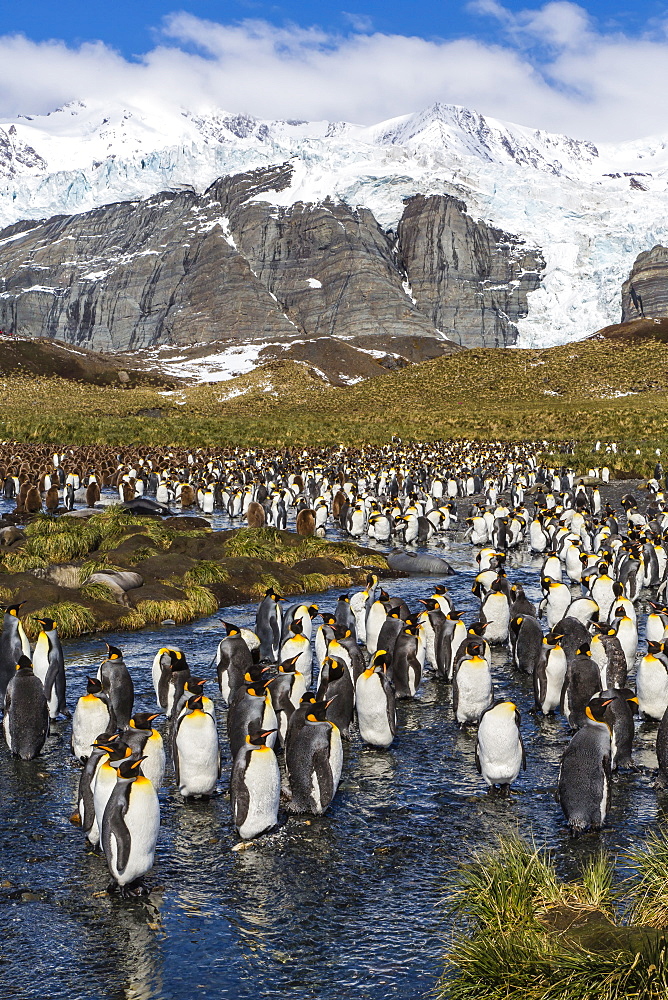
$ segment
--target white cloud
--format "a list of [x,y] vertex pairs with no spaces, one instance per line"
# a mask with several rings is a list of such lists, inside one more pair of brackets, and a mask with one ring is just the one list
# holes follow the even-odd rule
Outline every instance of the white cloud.
[[420,109],[436,101],[465,105],[497,118],[595,140],[632,138],[668,130],[664,96],[668,91],[668,44],[664,25],[658,23],[641,38],[599,30],[582,6],[561,0],[513,13],[496,0],[477,0],[469,7],[498,26],[499,39],[493,44],[474,39],[438,40],[373,32],[369,23],[357,22],[350,34],[334,35],[316,26],[276,26],[256,19],[226,26],[179,12],[165,19],[157,46],[131,62],[100,42],[71,48],[58,41],[36,43],[22,36],[0,36],[0,114],[42,113],[75,98],[122,101],[155,107],[168,102],[195,110],[217,107],[267,118],[325,118],[370,123]]

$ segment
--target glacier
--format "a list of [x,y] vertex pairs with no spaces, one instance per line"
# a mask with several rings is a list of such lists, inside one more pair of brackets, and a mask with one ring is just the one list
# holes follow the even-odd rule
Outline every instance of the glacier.
[[76,214],[117,201],[135,201],[160,192],[191,187],[200,193],[219,176],[289,161],[293,169],[292,184],[284,190],[261,195],[262,200],[284,205],[335,198],[370,210],[386,230],[395,230],[406,199],[416,194],[450,194],[464,201],[469,214],[541,248],[547,265],[540,287],[529,294],[529,313],[519,324],[518,347],[543,347],[578,340],[620,319],[621,286],[639,253],[668,239],[668,135],[614,144],[595,144],[489,118],[465,108],[442,104],[367,127],[344,122],[267,121],[214,109],[198,114],[176,107],[105,106],[81,100],[40,116],[23,115],[0,123],[0,225],[7,227],[21,221]]

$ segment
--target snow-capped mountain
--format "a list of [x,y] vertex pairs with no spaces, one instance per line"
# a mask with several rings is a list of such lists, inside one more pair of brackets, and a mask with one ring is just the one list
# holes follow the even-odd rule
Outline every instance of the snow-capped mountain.
[[396,231],[407,199],[417,195],[451,195],[465,202],[468,214],[541,250],[546,265],[538,288],[528,294],[528,315],[517,322],[520,346],[545,346],[580,338],[620,318],[620,289],[639,253],[668,240],[668,137],[601,146],[483,117],[474,111],[441,104],[370,127],[340,122],[265,121],[215,110],[202,115],[175,108],[111,107],[76,101],[45,116],[23,116],[0,123],[0,225],[7,226],[19,220],[77,214],[112,202],[142,199],[167,189],[193,188],[199,195],[218,177],[289,161],[292,181],[281,190],[264,192],[257,199],[280,206],[335,200],[370,210],[383,228]]

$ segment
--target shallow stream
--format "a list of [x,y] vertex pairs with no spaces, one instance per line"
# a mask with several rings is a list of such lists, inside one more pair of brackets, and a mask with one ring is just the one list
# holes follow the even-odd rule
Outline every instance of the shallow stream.
[[[487,796],[474,764],[475,732],[460,732],[453,719],[449,687],[426,676],[415,700],[399,703],[399,732],[393,746],[385,751],[363,748],[355,733],[348,748],[339,792],[325,817],[291,817],[280,830],[237,852],[226,788],[230,767],[222,707],[219,715],[223,761],[220,796],[206,803],[186,804],[175,791],[170,770],[161,794],[162,825],[154,869],[148,878],[149,897],[129,902],[105,893],[109,878],[104,859],[86,848],[81,830],[70,823],[81,768],[69,752],[70,723],[55,723],[42,756],[31,763],[15,760],[0,746],[0,915],[0,997],[49,997],[53,1000],[187,1000],[197,997],[236,1000],[295,997],[299,1000],[412,1000],[428,996],[441,974],[451,929],[446,907],[451,870],[477,848],[517,829],[554,849],[563,875],[575,874],[579,862],[604,846],[619,852],[664,817],[668,804],[653,788],[655,727],[639,723],[635,759],[641,770],[616,777],[609,823],[603,833],[571,840],[555,797],[559,758],[570,737],[562,718],[541,720],[530,714],[533,701],[530,680],[506,667],[506,648],[493,652],[497,696],[512,697],[520,708],[528,764],[508,801]],[[104,656],[104,639],[122,648],[135,683],[137,711],[155,706],[150,667],[155,651],[163,645],[182,647],[194,672],[214,678],[210,664],[221,633],[220,618],[253,626],[256,605],[239,605],[192,624],[89,637],[65,643],[70,709]],[[459,572],[444,581],[468,622],[477,617],[478,603],[470,592],[475,570],[473,548],[451,541],[440,551]],[[517,553],[509,559],[508,576],[523,583],[530,600],[539,601],[538,559]],[[388,589],[412,605],[432,593],[438,577],[389,580]],[[334,607],[339,590],[311,596],[323,611]],[[207,694],[218,692],[212,679]]]

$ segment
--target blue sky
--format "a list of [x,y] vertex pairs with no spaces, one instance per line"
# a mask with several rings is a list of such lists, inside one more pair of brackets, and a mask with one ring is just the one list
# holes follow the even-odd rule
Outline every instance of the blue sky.
[[6,120],[20,114],[41,114],[75,98],[104,106],[112,102],[140,108],[205,111],[215,108],[259,117],[343,120],[369,124],[425,108],[436,102],[458,104],[504,120],[601,142],[668,132],[668,1],[646,0],[628,5],[568,0],[469,0],[465,2],[413,3],[396,0],[324,0],[316,5],[293,0],[273,4],[262,0],[194,0],[181,7],[159,0],[150,2],[17,0],[4,8],[0,24],[0,116]]
[[[2,33],[20,32],[37,41],[58,38],[74,45],[100,39],[130,58],[144,52],[155,44],[162,18],[172,13],[186,11],[200,18],[228,24],[250,18],[259,18],[277,25],[293,22],[303,27],[317,25],[329,31],[348,33],[355,29],[405,35],[417,35],[427,39],[470,37],[492,42],[498,33],[496,25],[464,3],[448,1],[428,3],[370,0],[321,0],[317,4],[290,0],[279,3],[268,3],[261,0],[202,0],[180,3],[115,0],[104,4],[96,0],[69,0],[59,3],[48,0],[21,0],[4,6],[0,23]],[[649,0],[623,4],[597,1],[579,4],[600,22],[601,29],[621,29],[628,33],[640,33],[650,28],[652,20],[668,19],[668,4]],[[503,6],[514,12],[540,5],[509,0]]]

